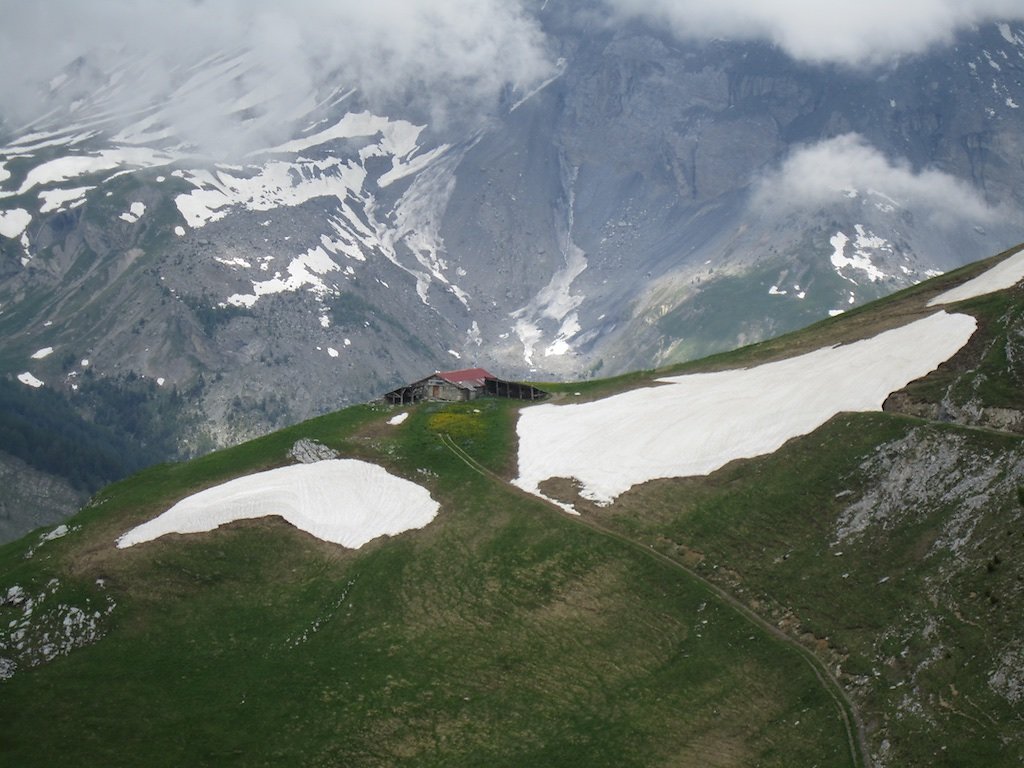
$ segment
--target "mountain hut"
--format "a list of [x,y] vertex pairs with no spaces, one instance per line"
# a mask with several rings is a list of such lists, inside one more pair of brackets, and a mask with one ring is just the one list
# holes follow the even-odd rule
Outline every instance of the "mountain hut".
[[489,396],[528,400],[537,400],[546,398],[549,394],[529,384],[502,380],[482,368],[473,368],[453,371],[437,372],[423,379],[416,381],[387,393],[383,397],[384,401],[390,404],[401,405],[419,402],[424,400],[457,402],[471,400],[484,396]]

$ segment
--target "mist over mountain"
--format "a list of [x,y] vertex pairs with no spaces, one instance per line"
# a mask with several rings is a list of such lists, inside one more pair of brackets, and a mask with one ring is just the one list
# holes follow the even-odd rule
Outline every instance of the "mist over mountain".
[[[273,4],[223,0],[140,9],[132,3],[6,5],[0,104],[0,369],[13,384],[61,395],[85,424],[164,456],[189,455],[375,395],[434,370],[481,364],[509,378],[583,378],[680,361],[806,325],[1019,242],[1024,222],[1024,14],[1009,3],[923,3],[883,12],[872,3],[825,10],[801,3],[735,4],[592,2],[307,3],[286,14]],[[129,401],[142,417],[124,418]]]

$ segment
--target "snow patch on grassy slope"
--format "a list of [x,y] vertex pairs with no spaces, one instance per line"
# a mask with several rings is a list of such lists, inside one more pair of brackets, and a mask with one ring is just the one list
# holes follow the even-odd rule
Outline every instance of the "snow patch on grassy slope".
[[817,350],[800,356],[745,369],[662,378],[661,386],[647,387],[589,403],[566,405],[545,404],[523,409],[517,426],[519,475],[514,484],[540,496],[540,484],[551,478],[576,478],[582,485],[582,496],[599,503],[609,503],[632,486],[658,478],[707,475],[733,460],[771,453],[792,438],[809,433],[842,411],[878,411],[888,395],[936,368],[959,350],[976,330],[976,320],[968,315],[940,313],[855,343]]
[[117,547],[126,548],[171,533],[185,534],[211,531],[232,521],[278,515],[292,525],[320,539],[355,549],[375,538],[424,527],[436,516],[439,506],[421,486],[390,474],[381,467],[363,461],[339,459],[283,467],[238,478],[187,497],[156,518],[127,532],[117,540]]
[[940,294],[929,301],[928,306],[935,306],[953,303],[980,296],[1011,287],[1024,278],[1024,248],[980,275],[958,286]]

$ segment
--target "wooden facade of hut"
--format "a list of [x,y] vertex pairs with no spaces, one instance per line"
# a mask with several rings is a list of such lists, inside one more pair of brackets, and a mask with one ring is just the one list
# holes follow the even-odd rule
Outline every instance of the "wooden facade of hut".
[[472,368],[453,371],[438,372],[385,394],[383,398],[387,403],[397,405],[411,404],[425,400],[454,402],[471,400],[483,396],[490,396],[529,400],[539,400],[547,397],[547,393],[529,384],[502,380],[482,368]]

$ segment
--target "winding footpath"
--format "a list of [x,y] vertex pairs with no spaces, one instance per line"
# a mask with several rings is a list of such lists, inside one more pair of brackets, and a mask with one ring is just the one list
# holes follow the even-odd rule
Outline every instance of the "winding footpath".
[[472,470],[516,494],[541,503],[561,516],[596,533],[637,550],[660,563],[681,572],[702,585],[717,598],[752,624],[790,647],[806,661],[820,683],[832,699],[845,730],[852,764],[856,768],[873,768],[864,725],[859,713],[837,679],[822,661],[797,640],[753,611],[735,597],[681,562],[653,548],[585,517],[568,515],[556,504],[521,489],[479,463],[447,434],[440,434],[441,442]]

